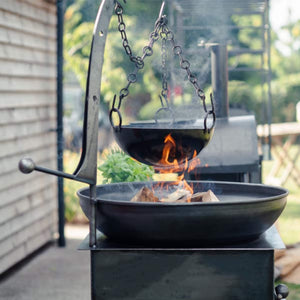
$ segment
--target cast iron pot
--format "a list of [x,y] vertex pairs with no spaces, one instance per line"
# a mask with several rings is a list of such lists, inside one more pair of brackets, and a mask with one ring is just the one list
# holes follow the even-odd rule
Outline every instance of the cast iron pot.
[[170,134],[176,145],[172,150],[169,157],[169,161],[174,161],[175,159],[179,162],[185,163],[185,159],[189,160],[192,159],[195,154],[198,155],[211,139],[215,129],[205,129],[199,125],[203,123],[199,121],[193,122],[183,121],[170,124],[154,123],[156,122],[133,123],[129,125],[123,126],[118,130],[114,130],[114,135],[117,142],[122,149],[129,155],[140,162],[156,167],[166,167],[159,162],[162,158],[165,138]]

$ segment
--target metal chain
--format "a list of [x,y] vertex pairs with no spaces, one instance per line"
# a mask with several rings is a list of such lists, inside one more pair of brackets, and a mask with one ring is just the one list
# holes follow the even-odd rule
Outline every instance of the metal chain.
[[[118,18],[118,29],[121,35],[123,48],[135,66],[135,70],[126,77],[128,82],[126,86],[120,90],[118,101],[116,101],[116,94],[114,97],[112,108],[109,116],[112,127],[116,130],[121,130],[122,118],[120,110],[123,99],[129,95],[129,86],[137,81],[137,72],[144,67],[144,60],[147,56],[151,56],[153,53],[153,45],[160,37],[162,41],[162,89],[160,98],[163,110],[164,109],[170,110],[167,98],[168,89],[166,61],[167,54],[166,47],[166,42],[169,40],[173,48],[174,55],[177,55],[180,61],[180,67],[186,71],[188,79],[194,87],[197,95],[202,101],[203,108],[205,112],[204,125],[204,129],[207,130],[207,120],[210,115],[212,116],[213,120],[212,126],[209,128],[213,128],[215,123],[215,115],[212,94],[210,94],[211,105],[211,109],[208,110],[206,104],[206,99],[204,91],[199,86],[196,76],[191,72],[189,61],[182,56],[182,48],[178,45],[176,45],[174,38],[174,34],[167,26],[167,20],[166,16],[163,16],[156,21],[154,31],[150,34],[148,45],[143,48],[143,56],[134,56],[127,37],[126,31],[126,26],[123,19],[123,8],[120,3],[116,0],[115,13]],[[117,114],[119,120],[118,125],[115,125],[113,121],[113,113]],[[164,105],[162,97],[164,98],[165,103]],[[156,113],[156,114],[162,109],[160,109]]]
[[[162,72],[161,76],[162,80],[162,88],[161,95],[165,100],[167,104],[168,85],[167,76],[168,78],[167,69],[167,63],[166,65],[167,57],[167,51],[166,46],[167,40],[166,35],[164,31],[162,31],[160,32],[161,42],[161,54],[162,64],[161,66]],[[163,104],[162,102],[162,106],[164,106]]]
[[159,96],[161,104],[161,108],[158,109],[155,113],[154,118],[156,123],[160,122],[159,121],[159,116],[160,116],[163,111],[165,113],[163,114],[167,114],[170,116],[171,120],[170,124],[174,123],[175,119],[174,117],[174,113],[169,104],[168,99],[168,80],[167,59],[167,36],[165,31],[163,25],[167,23],[167,20],[165,16],[162,16],[162,17],[159,22],[160,22],[162,26],[160,34],[161,42],[161,68],[162,88],[161,92]]
[[[130,60],[134,63],[135,67],[134,71],[127,76],[127,80],[128,82],[126,86],[120,90],[119,94],[118,101],[116,101],[116,94],[114,97],[112,108],[109,116],[112,127],[116,130],[120,130],[122,123],[122,118],[120,110],[121,105],[123,99],[129,95],[129,88],[131,84],[137,82],[137,74],[139,70],[143,69],[144,65],[144,59],[149,56],[153,55],[153,47],[154,43],[158,40],[159,36],[159,32],[162,26],[161,22],[156,21],[154,30],[149,37],[149,43],[143,49],[143,56],[134,56],[128,41],[126,31],[126,26],[123,19],[123,8],[120,3],[116,1],[115,9],[115,13],[118,18],[118,29],[121,35],[122,41],[123,46],[126,54],[129,56]],[[113,121],[113,113],[117,114],[119,120],[118,125],[115,125]]]
[[182,54],[183,52],[181,46],[177,45],[176,44],[174,37],[174,33],[167,27],[167,22],[164,22],[162,29],[163,36],[171,43],[174,55],[177,55],[180,61],[180,67],[186,71],[188,79],[193,86],[196,92],[196,95],[201,99],[204,111],[205,111],[204,124],[204,129],[206,130],[208,129],[207,124],[207,120],[210,115],[212,116],[212,125],[210,129],[214,127],[215,123],[216,116],[215,116],[213,100],[212,94],[210,94],[211,109],[207,109],[205,93],[204,93],[203,89],[201,89],[198,83],[198,81],[196,77],[191,71],[190,66],[190,62],[186,59],[184,58]]

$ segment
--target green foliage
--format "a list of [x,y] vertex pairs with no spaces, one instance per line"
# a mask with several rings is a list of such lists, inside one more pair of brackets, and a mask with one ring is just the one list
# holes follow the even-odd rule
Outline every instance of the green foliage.
[[298,284],[288,283],[281,280],[282,281],[277,281],[275,282],[275,286],[276,286],[281,283],[287,285],[287,286],[289,290],[288,300],[300,300],[300,285]]
[[82,89],[85,90],[86,80],[87,75],[91,43],[92,39],[93,23],[86,22],[82,22],[82,15],[80,9],[82,4],[79,2],[68,7],[65,13],[64,28],[64,72],[73,72],[76,76],[80,84]]
[[300,20],[296,20],[298,21],[292,21],[286,25],[281,28],[287,32],[285,32],[288,36],[289,34],[289,40],[288,38],[286,44],[289,48],[290,46],[291,51],[294,52],[299,50],[300,34]]
[[296,111],[295,109],[296,105],[300,100],[300,72],[295,74],[286,75],[283,77],[281,77],[276,80],[273,80],[272,85],[272,92],[273,118],[273,122],[289,122],[296,121]]
[[[72,1],[65,12],[64,55],[65,62],[64,66],[66,75],[69,72],[74,73],[83,90],[85,90],[91,44],[94,24],[94,20],[91,22],[87,12],[85,11],[88,7],[86,2],[82,0]],[[105,47],[101,84],[101,102],[107,104],[112,101],[114,94],[118,95],[120,90],[127,85],[127,75],[133,71],[135,67],[124,51],[120,34],[118,30],[118,22],[117,17],[113,15],[109,27],[108,35]],[[122,110],[126,110],[126,114],[122,114],[124,123],[128,121],[128,118],[135,117],[141,106],[142,107],[145,101],[158,96],[159,92],[158,90],[160,74],[156,74],[152,67],[152,62],[155,57],[145,59],[145,66],[142,71],[138,73],[138,81],[130,87],[130,93],[126,100],[122,106]],[[143,47],[148,43],[149,34],[153,29],[146,24],[140,23],[135,15],[136,11],[143,11],[148,7],[153,5],[144,3],[135,5],[133,2],[124,6],[124,21],[126,24],[126,31],[130,46],[134,55],[141,56]],[[134,99],[135,105],[134,110],[130,109],[130,104]],[[138,101],[137,96],[144,99],[143,101]],[[155,53],[159,53],[159,49],[155,48]],[[151,26],[155,20],[153,17]],[[128,16],[128,11],[132,14]],[[146,18],[142,18],[144,22]],[[128,102],[129,108],[127,107]]]
[[[277,227],[279,231],[281,237],[286,245],[290,245],[295,244],[300,242],[300,198],[299,200],[300,189],[299,185],[295,184],[295,182],[292,177],[289,177],[284,186],[289,192],[287,200],[287,204],[277,222]],[[262,171],[263,183],[265,183],[268,176],[270,172],[274,166],[277,162],[277,157],[276,159],[263,162],[262,167]],[[298,145],[290,147],[289,154],[290,157],[294,157],[299,149]],[[282,176],[285,169],[283,166],[279,172],[278,177]],[[300,161],[299,159],[295,162],[298,169],[300,166]],[[278,151],[277,149],[274,153]]]
[[238,26],[243,27],[248,27],[247,30],[242,30],[236,29],[237,40],[239,44],[240,47],[246,48],[257,49],[261,49],[262,47],[261,32],[257,27],[262,26],[261,22],[262,22],[261,16],[257,15],[233,15],[232,18],[233,23]]
[[[271,55],[272,67],[272,86],[273,108],[273,122],[295,121],[295,104],[299,101],[298,97],[300,90],[300,82],[290,81],[284,78],[297,77],[300,67],[299,52],[300,30],[300,20],[286,25],[283,29],[289,34],[290,40],[285,45],[291,49],[291,54],[284,56],[276,47],[279,37],[272,31]],[[94,19],[98,5],[97,1],[73,0],[68,0],[65,16],[64,54],[66,75],[70,71],[75,74],[83,90],[85,90]],[[161,86],[160,61],[160,48],[157,42],[154,46],[154,56],[145,58],[145,68],[138,73],[138,82],[130,86],[130,93],[122,105],[122,114],[124,123],[136,118],[143,119],[151,119],[156,109],[160,107],[159,95]],[[117,17],[112,16],[104,54],[104,61],[101,85],[101,102],[108,106],[115,95],[127,84],[127,75],[134,70],[134,66],[124,51],[120,35],[117,29]],[[230,104],[234,106],[243,107],[254,112],[258,120],[264,121],[266,106],[262,102],[267,99],[266,86],[261,89],[262,72],[230,72],[229,83]],[[142,50],[148,41],[149,34],[153,29],[153,24],[157,17],[161,3],[143,2],[136,0],[130,0],[125,4],[121,1],[124,8],[124,18],[128,40],[133,54],[141,56]],[[233,15],[229,23],[242,27],[242,30],[234,27],[227,38],[231,40],[227,48],[262,49],[261,17],[256,15]],[[250,55],[246,53],[237,56],[229,57],[229,66],[241,67],[261,68],[262,59],[266,68],[267,64],[266,55]],[[184,48],[195,40],[195,33],[205,40],[214,35],[209,28],[200,33],[194,31],[186,32],[184,39],[185,43]],[[213,22],[218,25],[218,18]],[[215,30],[222,30],[217,25]],[[195,74],[199,75],[196,68]],[[185,94],[190,93],[185,90]]]
[[[71,180],[64,180],[64,189],[65,211],[65,218],[67,222],[81,221],[86,221],[86,218],[83,213],[80,207],[78,197],[76,193],[79,189],[86,186],[86,184]],[[76,153],[68,151],[64,151],[64,164],[66,167],[65,171],[68,173],[71,173],[75,170],[76,166],[79,161],[80,155]]]
[[230,101],[230,106],[247,110],[248,111],[254,112],[256,109],[256,99],[254,95],[253,88],[252,86],[243,81],[230,81],[228,87],[228,93]]
[[127,182],[140,181],[146,181],[151,179],[154,174],[153,168],[149,166],[140,163],[134,160],[123,152],[118,150],[112,150],[107,156],[105,162],[97,168],[102,172],[103,179],[103,183]]

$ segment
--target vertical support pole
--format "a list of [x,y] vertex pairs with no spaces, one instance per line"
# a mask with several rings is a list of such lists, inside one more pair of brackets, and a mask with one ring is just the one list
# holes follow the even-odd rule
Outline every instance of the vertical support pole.
[[[170,62],[170,74],[169,87],[171,92],[170,95],[170,103],[173,104],[174,102],[174,57]],[[170,16],[169,21],[170,27],[173,28],[174,26],[174,8],[173,3],[170,3],[168,7],[168,15]]]
[[268,93],[268,97],[267,116],[268,120],[269,138],[268,136],[269,144],[269,158],[271,158],[271,153],[272,137],[271,133],[272,115],[272,104],[271,83],[271,75],[272,77],[271,70],[271,35],[270,31],[269,12],[269,4],[270,6],[269,0],[267,0],[266,3],[266,19],[267,35],[267,57],[268,71],[267,75]]
[[213,44],[210,46],[211,50],[211,77],[213,93],[216,103],[216,116],[218,117],[227,118],[229,115],[229,111],[228,88],[228,60],[227,45],[219,44]]
[[[262,48],[263,52],[261,54],[261,70],[262,68],[261,77],[261,98],[262,96],[261,113],[259,123],[263,124],[264,125],[266,124],[267,115],[268,97],[266,89],[268,79],[267,71],[268,73],[268,68],[266,65],[265,61],[265,57],[267,52],[266,47],[267,49],[267,41],[266,30],[267,30],[266,26],[267,22],[266,17],[266,12],[261,13],[262,30],[261,34],[262,44]],[[263,158],[263,159],[268,160],[272,158],[269,155],[269,143],[270,142],[266,143],[265,133],[266,127],[263,125],[264,137],[262,137],[260,142],[261,146],[261,151]]]
[[96,246],[96,204],[96,186],[95,184],[91,184],[90,187],[90,206],[91,210],[90,214],[89,227],[90,234],[89,236],[90,240],[89,241],[89,245],[91,248],[95,248]]
[[[63,171],[63,150],[64,146],[63,133],[63,23],[64,17],[63,0],[57,0],[57,167],[58,171]],[[65,211],[64,200],[63,181],[63,177],[58,177],[58,227],[59,235],[58,244],[60,247],[64,247],[66,243],[64,234],[65,216],[64,218]]]

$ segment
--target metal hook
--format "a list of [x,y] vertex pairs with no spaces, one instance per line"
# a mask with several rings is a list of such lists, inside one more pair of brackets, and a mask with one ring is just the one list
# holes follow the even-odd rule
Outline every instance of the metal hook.
[[157,19],[161,19],[162,17],[165,5],[165,1],[163,1],[160,9],[159,18]]
[[[169,104],[167,99],[164,95],[162,99],[162,96],[160,95],[158,95],[160,99],[161,104],[162,108],[163,106],[164,108],[166,103],[166,107],[169,108]],[[163,98],[165,100],[165,105],[164,103]]]
[[165,5],[165,1],[163,1],[161,5],[160,12],[159,11],[159,16],[155,23],[155,26],[159,25],[162,18],[163,18],[163,14]]

